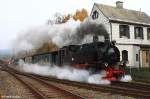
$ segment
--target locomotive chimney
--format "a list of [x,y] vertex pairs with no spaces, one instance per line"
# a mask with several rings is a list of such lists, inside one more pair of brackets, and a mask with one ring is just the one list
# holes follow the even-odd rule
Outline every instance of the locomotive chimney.
[[116,7],[119,8],[123,8],[123,2],[121,1],[117,1],[116,3]]

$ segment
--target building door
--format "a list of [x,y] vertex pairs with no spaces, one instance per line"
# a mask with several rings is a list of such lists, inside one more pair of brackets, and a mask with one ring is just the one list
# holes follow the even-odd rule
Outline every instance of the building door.
[[141,51],[141,55],[142,61],[141,59],[142,63],[142,67],[149,67],[150,59],[149,51],[147,50],[143,50]]

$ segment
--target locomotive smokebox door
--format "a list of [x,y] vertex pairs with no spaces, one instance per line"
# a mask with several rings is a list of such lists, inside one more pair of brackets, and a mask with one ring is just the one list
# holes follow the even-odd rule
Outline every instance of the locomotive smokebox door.
[[98,37],[99,36],[95,35],[93,37],[93,42],[98,42],[99,40],[98,41]]

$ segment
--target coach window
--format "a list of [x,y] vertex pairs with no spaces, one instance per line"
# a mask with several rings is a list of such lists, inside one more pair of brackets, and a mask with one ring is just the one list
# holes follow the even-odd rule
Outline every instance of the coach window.
[[128,61],[128,51],[127,50],[123,50],[122,53],[122,60],[124,61]]
[[126,37],[124,38],[130,38],[129,30],[129,26],[127,25],[119,25],[120,38]]
[[48,62],[48,56],[45,56],[45,62]]
[[143,39],[144,38],[143,35],[143,27],[134,27],[135,40],[136,39]]
[[62,49],[61,52],[61,56],[64,57],[65,55],[65,49]]
[[147,39],[150,40],[150,28],[147,28]]

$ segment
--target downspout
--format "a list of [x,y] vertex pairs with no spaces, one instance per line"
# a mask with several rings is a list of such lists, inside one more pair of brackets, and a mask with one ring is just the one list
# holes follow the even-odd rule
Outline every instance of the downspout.
[[112,41],[112,24],[109,20],[110,24],[110,30],[111,36],[110,41]]
[[148,50],[149,56],[148,55],[149,66],[149,70],[150,68],[150,50]]

